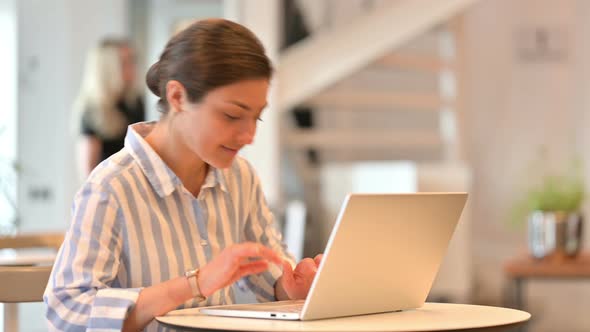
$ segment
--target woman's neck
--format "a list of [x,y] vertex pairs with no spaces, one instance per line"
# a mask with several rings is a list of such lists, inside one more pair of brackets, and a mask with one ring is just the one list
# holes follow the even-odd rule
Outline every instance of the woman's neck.
[[208,171],[208,165],[191,151],[186,146],[182,140],[171,131],[168,124],[160,121],[155,126],[153,130],[146,136],[145,140],[180,179],[186,189],[190,191],[197,198]]

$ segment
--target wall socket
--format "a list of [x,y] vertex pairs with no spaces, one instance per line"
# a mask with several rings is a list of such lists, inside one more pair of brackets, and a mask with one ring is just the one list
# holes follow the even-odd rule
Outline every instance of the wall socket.
[[53,199],[53,192],[49,186],[36,186],[34,187],[30,187],[28,190],[28,196],[31,201],[49,201]]

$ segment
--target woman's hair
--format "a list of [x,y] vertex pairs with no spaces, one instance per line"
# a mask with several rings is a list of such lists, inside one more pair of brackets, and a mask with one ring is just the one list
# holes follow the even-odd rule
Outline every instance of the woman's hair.
[[126,118],[117,108],[117,104],[123,102],[132,107],[138,102],[139,92],[137,86],[125,86],[122,69],[123,65],[120,50],[124,47],[131,47],[127,40],[107,38],[103,40],[94,48],[90,51],[87,57],[80,89],[74,104],[74,127],[79,134],[82,119],[102,138],[114,138],[125,132],[127,124]]
[[222,19],[206,19],[194,23],[178,33],[168,42],[158,61],[151,66],[146,75],[146,81],[149,88],[155,95],[159,97],[158,106],[159,111],[166,114],[169,107],[166,97],[166,85],[168,81],[175,80],[181,83],[186,90],[190,102],[199,102],[207,93],[216,88],[248,79],[270,79],[273,71],[271,61],[266,55],[263,45],[253,33],[245,27],[233,22]]

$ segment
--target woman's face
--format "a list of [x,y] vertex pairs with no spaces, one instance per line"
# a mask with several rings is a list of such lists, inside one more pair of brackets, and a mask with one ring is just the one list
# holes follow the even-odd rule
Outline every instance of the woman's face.
[[253,142],[258,122],[267,103],[267,95],[269,84],[268,79],[255,79],[242,81],[211,90],[199,103],[184,102],[182,106],[183,110],[176,115],[174,121],[181,139],[187,148],[197,155],[200,159],[216,168],[227,168],[231,165],[235,156],[242,147]]

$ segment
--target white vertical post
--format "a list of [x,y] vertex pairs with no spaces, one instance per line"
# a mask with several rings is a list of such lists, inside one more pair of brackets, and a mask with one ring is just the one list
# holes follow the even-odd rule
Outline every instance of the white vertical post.
[[466,67],[464,26],[464,22],[463,14],[458,14],[450,20],[449,29],[452,32],[454,45],[454,57],[455,97],[455,105],[454,109],[455,121],[455,151],[454,162],[467,162],[468,156],[467,151],[465,114],[466,110],[465,103],[465,99],[467,86],[466,82]]
[[[280,154],[279,148],[280,144],[279,137],[279,110],[274,107],[277,93],[277,84],[276,80],[272,82],[270,92],[268,97],[269,105],[262,115],[263,122],[259,124],[254,144],[246,148],[243,154],[254,167],[260,177],[266,198],[271,206],[277,206],[280,202],[279,164]],[[245,26],[254,32],[264,45],[267,53],[276,68],[278,64],[278,53],[280,45],[280,34],[282,30],[280,26],[280,1],[274,0],[245,0],[239,1],[231,0],[224,3],[226,17]]]

